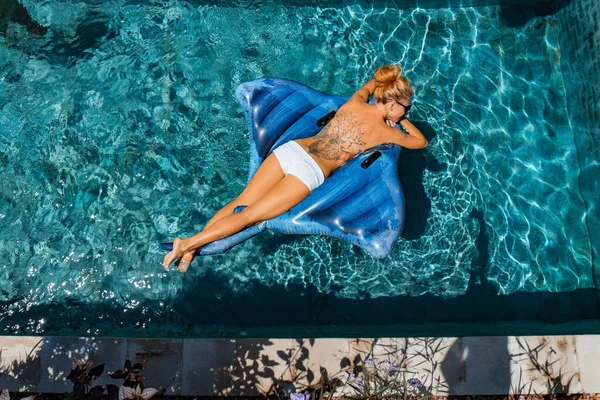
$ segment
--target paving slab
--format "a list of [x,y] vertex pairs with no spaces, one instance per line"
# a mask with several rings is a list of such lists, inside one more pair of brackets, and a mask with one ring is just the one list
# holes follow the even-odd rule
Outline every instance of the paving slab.
[[346,365],[349,355],[353,358],[357,351],[347,339],[327,339],[301,339],[279,340],[272,341],[270,345],[263,347],[257,356],[252,356],[246,349],[253,345],[251,340],[239,342],[238,349],[240,359],[246,358],[246,365],[250,365],[252,359],[256,359],[259,373],[256,386],[262,394],[267,394],[276,381],[285,386],[284,390],[292,390],[289,383],[294,382],[294,386],[298,388],[304,388],[319,381],[323,373],[329,376],[338,376],[344,368],[340,365]]
[[541,393],[560,392],[568,389],[568,393],[589,392],[587,388],[582,387],[580,376],[581,376],[577,358],[576,336],[545,336],[535,337],[509,337],[507,347],[511,362],[512,381],[510,389],[510,393],[529,392]]
[[[461,340],[462,347],[460,375],[458,384],[449,383],[448,390],[450,394],[472,395],[493,394],[498,395],[511,392],[511,358],[508,349],[509,337],[483,337],[481,338],[465,338]],[[453,365],[448,358],[445,362],[450,364],[442,367],[445,372],[453,370]]]
[[128,339],[116,338],[88,338],[66,337],[44,337],[39,353],[41,368],[41,372],[38,391],[43,392],[70,392],[73,386],[72,382],[66,379],[72,369],[74,360],[79,359],[87,362],[91,362],[95,365],[105,364],[104,372],[97,380],[93,381],[93,385],[100,385],[113,384],[120,385],[120,381],[110,378],[107,373],[123,368]]
[[182,394],[183,348],[184,340],[178,339],[127,339],[126,358],[133,363],[139,362],[144,360],[148,361],[143,370],[143,375],[146,379],[146,388],[166,388],[166,395],[177,395]]
[[589,393],[600,393],[600,335],[585,335],[575,337],[576,341],[577,356],[581,383],[582,387]]
[[40,359],[38,353],[40,349],[40,342],[43,339],[39,337],[0,337],[0,388],[6,388],[12,391],[37,391],[41,373]]
[[344,380],[356,361],[372,358],[375,365],[384,370],[391,364],[407,374],[406,378],[417,377],[427,385],[436,382],[438,395],[496,395],[559,392],[567,390],[571,393],[600,393],[600,335],[578,336],[428,338],[307,339],[147,339],[48,337],[0,337],[0,388],[5,387],[12,391],[62,393],[71,391],[73,385],[65,379],[76,357],[97,364],[106,363],[104,373],[95,384],[121,383],[108,377],[108,372],[121,369],[126,359],[135,361],[149,360],[143,372],[148,387],[165,388],[170,395],[214,396],[249,396],[267,393],[276,383],[287,392],[301,391],[320,380],[321,370],[326,370],[329,377],[335,376]]
[[[238,372],[239,365],[242,361],[238,359],[236,340],[226,339],[215,339],[211,340],[197,339],[185,339],[183,343],[181,394],[186,395],[230,395],[230,393],[236,393],[236,389],[240,388],[239,376]],[[260,340],[257,340],[257,347]]]

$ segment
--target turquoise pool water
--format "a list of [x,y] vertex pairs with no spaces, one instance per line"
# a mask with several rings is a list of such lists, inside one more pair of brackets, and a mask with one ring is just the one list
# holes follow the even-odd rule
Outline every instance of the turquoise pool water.
[[[477,288],[485,288],[486,305],[536,294],[562,302],[562,293],[585,293],[571,303],[576,316],[581,304],[596,303],[591,241],[585,224],[586,210],[579,185],[579,163],[561,65],[560,26],[551,14],[541,17],[529,8],[515,9],[522,19],[514,24],[501,6],[454,8],[399,8],[351,3],[303,6],[272,2],[226,4],[184,1],[22,1],[26,16],[13,22],[18,3],[11,0],[0,25],[0,256],[0,334],[46,334],[121,335],[136,327],[146,336],[241,334],[260,326],[265,335],[278,336],[309,324],[326,336],[328,323],[354,323],[355,313],[343,304],[364,310],[365,303],[392,307],[409,302],[443,308]],[[263,234],[221,256],[198,258],[185,276],[160,268],[162,255],[154,243],[197,232],[218,208],[241,191],[247,178],[249,141],[244,116],[233,95],[237,84],[266,75],[298,80],[326,93],[349,94],[368,79],[378,65],[399,62],[416,89],[410,116],[431,139],[425,152],[404,152],[400,165],[407,202],[407,227],[389,259],[377,260],[355,247],[332,238]],[[479,315],[495,315],[492,309],[464,321],[480,324]],[[395,321],[414,323],[410,311]],[[373,317],[372,325],[392,322]],[[296,312],[296,319],[281,315]],[[277,310],[273,303],[289,305]]]

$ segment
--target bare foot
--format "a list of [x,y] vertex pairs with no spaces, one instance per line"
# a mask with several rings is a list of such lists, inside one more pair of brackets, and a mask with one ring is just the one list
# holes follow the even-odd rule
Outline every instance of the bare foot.
[[189,267],[194,258],[196,254],[196,250],[192,251],[184,254],[179,262],[177,266],[178,271],[182,273],[185,273]]
[[163,262],[163,268],[168,269],[171,263],[180,258],[184,255],[183,250],[183,240],[179,238],[176,238],[173,243],[173,250],[165,255]]

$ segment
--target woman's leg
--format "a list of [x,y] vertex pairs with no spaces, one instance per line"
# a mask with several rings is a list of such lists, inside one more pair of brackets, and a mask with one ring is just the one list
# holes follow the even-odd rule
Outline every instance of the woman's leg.
[[229,203],[216,213],[206,225],[207,227],[225,216],[233,214],[233,210],[238,206],[243,205],[249,206],[258,200],[281,180],[286,177],[277,158],[273,153],[263,161],[249,182],[241,193],[236,199]]
[[[285,175],[277,158],[273,153],[263,161],[241,194],[235,199],[220,209],[207,223],[204,228],[204,230],[217,221],[226,216],[231,215],[236,207],[242,205],[250,205],[254,203],[279,182],[283,179]],[[179,268],[180,272],[185,272],[193,259],[198,249],[185,254],[181,259]]]
[[206,227],[203,231],[194,236],[184,240],[177,238],[174,242],[172,251],[165,256],[163,266],[167,268],[174,261],[186,254],[214,241],[231,235],[261,221],[273,218],[287,211],[305,198],[310,194],[309,188],[298,178],[292,175],[287,175],[257,201],[250,205],[239,213],[226,216],[213,223],[210,227]]

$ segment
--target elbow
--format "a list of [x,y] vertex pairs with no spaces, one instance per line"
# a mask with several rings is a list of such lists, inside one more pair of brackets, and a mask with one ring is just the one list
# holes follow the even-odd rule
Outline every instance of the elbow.
[[428,143],[427,139],[424,139],[423,142],[421,149],[426,149],[424,148],[428,147]]

